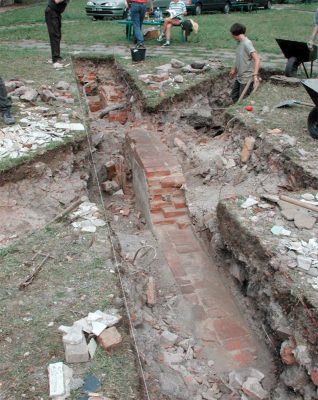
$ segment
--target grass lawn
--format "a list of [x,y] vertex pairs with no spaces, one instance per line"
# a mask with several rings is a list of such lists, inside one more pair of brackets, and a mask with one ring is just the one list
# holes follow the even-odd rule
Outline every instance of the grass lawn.
[[[233,49],[235,45],[229,33],[229,27],[235,22],[241,22],[247,26],[247,35],[254,43],[256,48],[259,52],[280,53],[280,50],[275,41],[275,37],[303,41],[307,41],[313,26],[313,13],[296,11],[295,8],[313,12],[316,8],[316,4],[296,5],[291,8],[272,10],[260,10],[256,13],[238,12],[233,12],[228,15],[220,13],[202,15],[194,18],[200,24],[200,31],[198,35],[192,34],[186,47],[204,47],[210,49]],[[84,14],[85,0],[73,0],[66,10],[63,16],[63,43],[68,44],[78,44],[89,46],[99,43],[105,45],[127,45],[124,35],[124,28],[115,21],[106,20],[94,22]],[[46,2],[27,8],[14,10],[1,14],[0,27],[0,41],[18,42],[23,40],[48,41],[48,36],[44,19],[44,11]],[[172,38],[179,42],[179,31],[174,29]],[[158,45],[153,40],[149,45]]]

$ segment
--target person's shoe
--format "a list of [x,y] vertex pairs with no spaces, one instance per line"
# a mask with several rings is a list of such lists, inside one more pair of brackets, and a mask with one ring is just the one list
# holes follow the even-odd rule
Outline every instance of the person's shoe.
[[53,63],[53,67],[56,69],[62,69],[64,66],[62,63],[57,61],[58,62]]
[[8,110],[2,113],[2,114],[4,122],[7,125],[12,125],[16,123],[14,122],[16,122],[14,117],[12,116],[10,111]]
[[164,40],[165,36],[165,35],[163,32],[162,35],[161,33],[157,39],[158,42],[162,42]]
[[145,49],[145,47],[143,43],[136,43],[138,44],[134,47],[137,49]]
[[46,64],[53,64],[53,63],[52,59],[48,59],[47,61],[46,59]]
[[166,41],[162,46],[162,47],[166,47],[170,46],[170,41]]

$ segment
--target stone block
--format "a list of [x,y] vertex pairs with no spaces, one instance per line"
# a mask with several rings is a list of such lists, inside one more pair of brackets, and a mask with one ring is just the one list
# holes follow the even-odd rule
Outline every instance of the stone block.
[[65,354],[65,358],[66,362],[70,363],[85,362],[89,361],[89,356],[88,347],[83,333],[82,335],[83,339],[81,343],[77,344],[72,344],[64,343]]
[[160,343],[165,347],[169,347],[173,346],[176,342],[179,336],[169,331],[163,331],[160,337]]
[[121,343],[122,341],[122,337],[121,335],[115,327],[111,327],[104,330],[97,338],[98,342],[105,350],[109,352],[113,350],[118,347]]
[[253,400],[265,400],[269,398],[269,393],[263,389],[262,385],[259,382],[257,378],[254,378],[250,377],[243,383],[242,388],[243,392]]
[[185,179],[183,175],[181,174],[176,174],[174,175],[173,175],[162,178],[161,182],[161,186],[164,188],[179,188],[185,183]]
[[73,370],[61,362],[57,362],[48,366],[49,381],[49,394],[50,398],[54,399],[63,400],[69,397],[71,388],[71,383],[73,375]]

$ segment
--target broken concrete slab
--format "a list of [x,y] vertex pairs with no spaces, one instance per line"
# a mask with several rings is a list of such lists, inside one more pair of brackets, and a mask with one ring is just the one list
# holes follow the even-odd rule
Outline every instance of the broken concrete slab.
[[70,396],[71,384],[73,374],[73,370],[66,365],[61,362],[58,362],[53,364],[49,364],[48,368],[49,380],[49,392],[50,398],[57,400],[63,400]]
[[66,362],[70,363],[74,363],[85,362],[89,361],[89,355],[88,348],[84,334],[82,332],[82,342],[81,342],[77,344],[72,344],[64,343],[65,354],[65,358]]

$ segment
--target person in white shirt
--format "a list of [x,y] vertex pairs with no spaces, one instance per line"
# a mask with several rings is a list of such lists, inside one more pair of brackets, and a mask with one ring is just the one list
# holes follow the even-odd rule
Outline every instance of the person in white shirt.
[[165,44],[164,42],[163,47],[170,46],[171,28],[174,26],[178,26],[182,24],[183,18],[187,13],[186,7],[184,2],[181,0],[172,0],[169,6],[169,9],[171,16],[167,18],[165,18],[163,28],[163,33],[159,36],[158,41],[162,42],[165,38],[166,39]]

